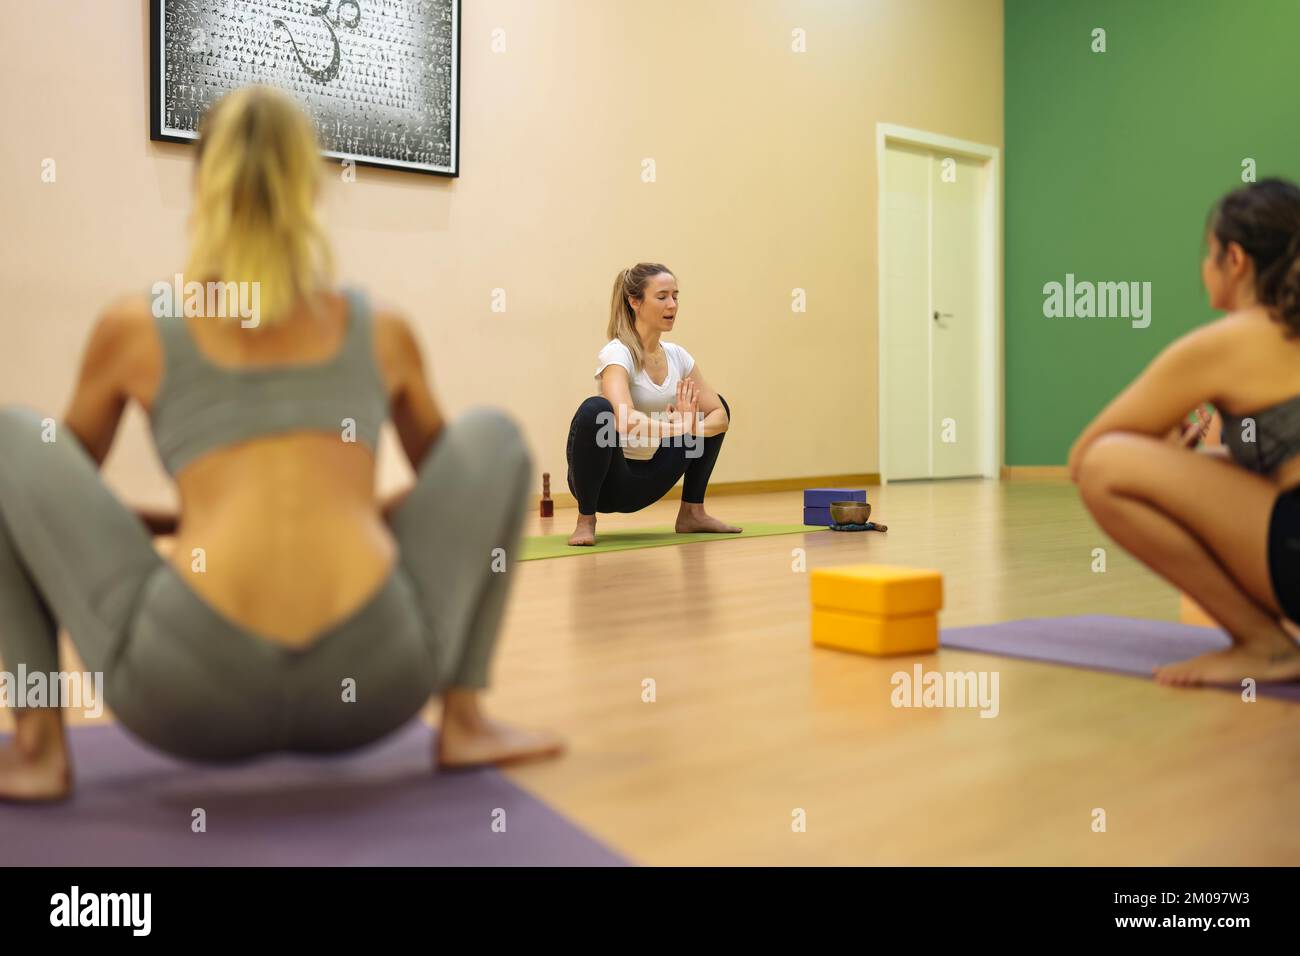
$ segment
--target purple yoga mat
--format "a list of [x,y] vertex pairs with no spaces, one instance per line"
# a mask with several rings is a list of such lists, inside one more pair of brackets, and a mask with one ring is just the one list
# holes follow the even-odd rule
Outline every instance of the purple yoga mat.
[[[1153,668],[1229,646],[1229,638],[1218,630],[1163,621],[1105,616],[1077,616],[1021,620],[980,626],[942,629],[940,640],[943,647],[1149,677]],[[1257,685],[1258,695],[1300,701],[1300,684],[1262,684]]]
[[[494,769],[434,773],[431,768],[432,729],[416,721],[374,746],[348,755],[325,757],[275,756],[237,765],[217,766],[180,763],[137,742],[117,725],[75,727],[70,732],[76,787],[72,799],[64,804],[25,806],[0,803],[0,865],[124,865],[373,866],[546,865],[591,866],[628,865],[624,860]],[[206,810],[206,833],[191,832],[193,809]],[[493,832],[494,810],[504,810],[505,832]]]

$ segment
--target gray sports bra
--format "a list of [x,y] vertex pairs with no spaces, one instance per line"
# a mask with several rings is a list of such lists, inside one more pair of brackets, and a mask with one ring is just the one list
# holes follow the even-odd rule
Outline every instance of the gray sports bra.
[[344,440],[354,438],[374,451],[388,410],[388,394],[373,356],[372,322],[367,298],[360,290],[344,289],[350,316],[342,347],[327,361],[311,364],[231,368],[218,365],[199,352],[182,318],[170,316],[154,317],[165,360],[162,382],[153,403],[151,421],[154,438],[163,465],[172,477],[193,460],[222,447],[269,435],[306,430],[334,433]]
[[[1270,473],[1300,451],[1300,396],[1291,399],[1246,416],[1237,417],[1221,411],[1222,421],[1221,440],[1238,464],[1261,475]],[[1253,441],[1246,440],[1246,429],[1242,425],[1252,419],[1254,423]]]

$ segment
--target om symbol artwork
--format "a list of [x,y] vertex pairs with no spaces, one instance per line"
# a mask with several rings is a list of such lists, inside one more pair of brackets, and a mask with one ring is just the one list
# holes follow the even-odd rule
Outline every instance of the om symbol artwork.
[[[274,20],[272,25],[282,28],[288,37],[298,61],[306,73],[322,83],[330,81],[337,77],[341,64],[341,52],[336,27],[354,29],[359,25],[361,18],[360,0],[339,0],[333,19],[329,13],[332,0],[325,0],[320,3],[312,2],[311,15],[321,19],[329,32],[333,48],[331,62],[323,69],[314,68],[307,63],[287,24],[281,19]],[[348,16],[344,15],[345,7],[348,11]]]

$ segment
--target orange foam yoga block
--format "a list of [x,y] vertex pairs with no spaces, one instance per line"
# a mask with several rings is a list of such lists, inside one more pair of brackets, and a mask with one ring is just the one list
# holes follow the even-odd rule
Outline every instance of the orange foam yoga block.
[[933,611],[918,614],[888,617],[868,614],[848,613],[814,606],[812,613],[812,641],[814,645],[876,656],[882,656],[934,651],[938,646],[938,627],[937,614]]
[[811,575],[811,602],[813,607],[887,617],[915,615],[939,610],[942,606],[942,576],[938,571],[877,564],[861,564],[812,570]]
[[1179,622],[1186,624],[1219,629],[1220,625],[1212,618],[1192,599],[1184,593],[1180,595]]

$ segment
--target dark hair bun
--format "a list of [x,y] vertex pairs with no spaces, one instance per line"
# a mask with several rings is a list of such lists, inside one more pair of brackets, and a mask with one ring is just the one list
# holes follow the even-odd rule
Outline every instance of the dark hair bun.
[[1211,213],[1211,230],[1222,247],[1236,242],[1251,259],[1256,271],[1256,297],[1260,303],[1270,308],[1275,318],[1285,324],[1292,335],[1300,334],[1300,187],[1288,180],[1269,178],[1237,189],[1223,197]]

